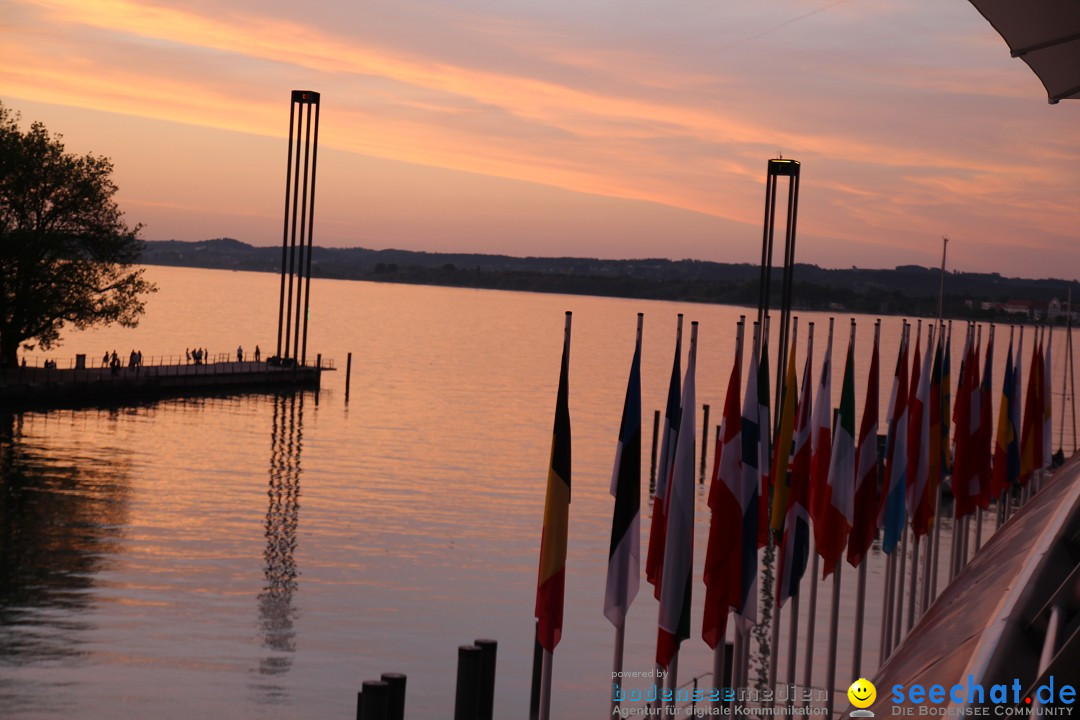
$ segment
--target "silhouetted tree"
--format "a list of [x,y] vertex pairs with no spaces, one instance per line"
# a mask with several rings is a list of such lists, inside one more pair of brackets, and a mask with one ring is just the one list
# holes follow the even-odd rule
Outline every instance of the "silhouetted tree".
[[117,322],[125,326],[135,326],[144,307],[140,296],[156,289],[134,265],[143,244],[137,237],[140,226],[128,228],[114,199],[117,188],[111,178],[113,168],[109,159],[88,154],[83,157],[66,153],[60,135],[51,135],[41,123],[34,122],[25,133],[18,126],[19,115],[0,103],[0,363],[15,365],[19,346],[48,348],[58,340],[65,323],[80,328]]

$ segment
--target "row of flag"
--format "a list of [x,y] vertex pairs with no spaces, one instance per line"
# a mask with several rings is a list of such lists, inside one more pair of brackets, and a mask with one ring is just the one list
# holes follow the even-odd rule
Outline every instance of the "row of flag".
[[[879,321],[876,325],[862,417],[856,434],[854,347],[856,327],[852,319],[842,378],[839,409],[832,409],[832,320],[816,388],[813,384],[813,323],[809,325],[801,386],[796,375],[797,318],[785,364],[775,436],[771,438],[768,331],[754,323],[745,387],[743,383],[744,323],[740,319],[707,502],[711,512],[704,576],[706,590],[702,637],[712,649],[724,641],[730,611],[745,629],[757,623],[758,550],[773,540],[779,543],[776,605],[796,595],[809,561],[811,533],[826,576],[838,569],[843,556],[853,568],[861,565],[880,530],[884,553],[893,553],[906,524],[917,538],[933,529],[941,482],[950,475],[957,520],[989,504],[1015,485],[1025,485],[1035,471],[1050,464],[1050,344],[1037,335],[1029,367],[1027,391],[1021,404],[1023,329],[1015,355],[1010,337],[995,434],[992,416],[993,325],[983,352],[981,328],[967,327],[954,400],[951,396],[951,330],[929,324],[924,354],[920,328],[904,321],[887,410],[884,457],[878,453]],[[692,324],[686,372],[681,371],[683,317],[679,315],[675,352],[659,444],[659,459],[644,574],[659,602],[656,665],[670,670],[681,642],[689,637],[693,562],[696,323]],[[641,314],[627,388],[611,484],[615,500],[604,614],[620,631],[639,588],[641,533]],[[552,653],[561,633],[570,480],[570,426],[568,405],[569,317],[568,312],[546,498],[536,607],[539,643]]]

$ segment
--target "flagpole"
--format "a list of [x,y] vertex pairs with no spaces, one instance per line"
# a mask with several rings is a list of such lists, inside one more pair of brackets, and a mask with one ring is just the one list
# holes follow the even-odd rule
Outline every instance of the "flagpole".
[[[1000,496],[997,500],[998,504],[996,516],[996,521],[995,530],[999,530],[1004,522],[1006,515],[1006,510],[1011,491],[1011,483],[1007,471],[1005,474],[1005,483]],[[1015,327],[1015,326],[1010,323],[1009,350],[1010,357],[1012,353]],[[1005,420],[1007,423],[1011,423],[1011,406]],[[1007,467],[1007,460],[1008,448],[1004,448]],[[1008,388],[1003,388],[1003,394],[1008,393]]]
[[724,701],[723,696],[724,681],[726,660],[726,631],[725,636],[719,640],[713,654],[713,687],[721,691],[714,700],[712,704],[714,708],[719,708]]
[[803,686],[807,688],[812,687],[813,673],[814,664],[813,660],[816,620],[819,559],[815,541],[814,546],[811,551],[810,593],[808,607],[806,642],[806,649],[803,680]]
[[[779,602],[775,602],[776,593],[770,593],[769,601],[775,604],[771,621],[771,647],[768,682],[769,688],[775,690],[777,676],[782,608]],[[798,334],[798,319],[796,315],[790,322],[788,329],[791,335],[790,353],[792,357],[788,358],[779,357],[778,362],[784,369],[784,383],[778,385],[778,394],[783,393],[786,400],[787,367],[794,366],[794,357]],[[776,436],[776,449],[779,456],[783,418],[781,417],[786,411],[782,401],[778,404]],[[788,464],[784,479],[776,476],[772,478],[774,498],[776,497],[781,482],[787,482],[787,474],[791,471]],[[770,516],[769,541],[770,547],[775,547],[772,535],[773,518]],[[786,507],[779,510],[780,519],[780,532],[783,533],[783,520],[786,509]],[[773,467],[779,475],[781,462],[773,462]],[[782,338],[783,344],[788,346],[788,338]],[[793,390],[797,398],[798,392],[797,385]],[[781,583],[783,578],[775,578],[775,582]],[[792,418],[796,409],[792,408]],[[790,446],[787,453],[790,455]]]
[[543,654],[541,680],[540,714],[539,715],[540,720],[550,720],[551,686],[551,682],[553,655],[551,651],[544,649]]
[[1070,363],[1071,351],[1071,287],[1068,291],[1067,302],[1066,348],[1065,360],[1063,370],[1063,381],[1061,397],[1062,397],[1060,418],[1059,435],[1059,448],[1063,453],[1064,441],[1065,408],[1067,396],[1067,387],[1068,371]]
[[886,558],[886,569],[885,590],[883,599],[880,641],[879,648],[879,668],[890,655],[890,646],[892,637],[891,628],[892,598],[895,579],[895,548],[893,552],[889,553]]
[[[827,698],[826,703],[827,711],[826,716],[832,719],[834,702],[833,695],[835,683],[839,612],[839,603],[841,588],[841,572],[843,564],[843,557],[842,553],[837,559],[834,571],[833,588],[830,617],[830,623],[827,668],[826,687]],[[852,317],[850,331],[849,350],[854,347],[856,332],[856,323]],[[836,424],[838,430],[833,434],[834,444],[833,463],[836,457],[837,439],[843,431],[838,420]],[[848,375],[848,371],[853,369],[846,360],[843,384],[846,394]],[[854,483],[854,473],[847,480]],[[830,484],[833,472],[831,464],[830,469]],[[853,355],[849,354],[846,359],[849,361]],[[843,482],[843,477],[837,480]],[[844,400],[840,408],[844,407]]]
[[[677,681],[679,652],[679,647],[677,645],[668,668],[668,673],[665,679],[665,685],[672,690],[672,699],[671,703],[674,704],[675,691],[678,685]],[[664,701],[663,707],[668,707],[668,702]]]
[[[796,675],[799,615],[799,600],[800,594],[796,585],[791,598],[789,629],[789,643],[787,663],[787,683],[794,686],[796,682]],[[809,322],[807,333],[807,369],[811,368],[815,322]],[[812,382],[812,378],[806,377],[804,372],[804,384]],[[793,697],[790,705],[794,705],[795,700]],[[812,575],[811,583],[817,579]],[[809,383],[807,387],[813,387]]]
[[943,252],[940,279],[939,299],[938,318],[938,323],[941,324],[943,317],[943,302],[946,260],[947,246],[949,239],[943,235]]
[[[551,689],[552,677],[553,651],[544,647],[541,677],[540,720],[550,720]],[[568,310],[565,314],[564,340],[562,365],[564,372],[568,365],[571,331],[572,314]],[[561,606],[562,598],[560,594],[559,627],[561,627]],[[545,517],[548,513],[547,499],[545,505]],[[552,455],[554,460],[556,453],[553,447]],[[562,481],[569,483],[569,476]],[[566,376],[560,378],[561,385]],[[560,387],[561,395],[565,387]],[[559,635],[555,634],[555,643]],[[543,564],[543,548],[541,561]],[[567,542],[564,536],[563,543]],[[565,554],[565,544],[563,550]],[[565,564],[565,555],[563,560]]]
[[918,581],[919,555],[921,536],[917,534],[913,527],[913,533],[914,539],[912,553],[912,574],[908,600],[906,628],[909,633],[914,626],[915,612]]
[[1072,416],[1073,452],[1077,452],[1077,424],[1075,375],[1075,353],[1073,345],[1072,313],[1071,298],[1071,290],[1070,292],[1068,329],[1067,352],[1067,357],[1068,361],[1066,366],[1071,390],[1070,397]]
[[[624,638],[625,621],[616,624],[616,628],[614,652],[613,679],[620,678],[623,666]],[[615,714],[616,710],[619,708],[620,702],[616,697],[614,691],[612,691],[611,714]]]
[[[790,604],[789,633],[789,646],[788,650],[786,678],[789,685],[795,685],[796,679],[797,639],[798,633],[799,611],[799,593],[797,592],[791,597]],[[792,698],[792,704],[794,704],[794,698]]]
[[[971,514],[969,513],[963,517],[963,522],[960,559],[957,572],[963,569],[967,564],[969,560],[969,548],[970,534]],[[976,335],[976,351],[981,349],[982,324],[978,324],[975,329]],[[976,354],[976,364],[978,361],[977,352]]]
[[[852,676],[856,678],[861,677],[861,666],[864,622],[865,618],[865,594],[868,557],[864,554],[859,563],[858,572],[853,650]],[[864,481],[876,483],[878,479],[878,465],[876,448],[877,444],[877,417],[874,421],[872,438],[861,438],[861,427],[859,442],[872,442],[874,447],[875,471],[872,476]],[[881,322],[879,318],[875,323],[874,332],[874,350],[876,359],[880,333]],[[857,453],[854,480],[857,493],[861,460]],[[868,392],[878,392],[878,388],[868,388]],[[864,424],[866,410],[864,406]],[[874,398],[875,404],[875,412],[877,398]]]
[[[907,619],[906,628],[908,632],[913,628],[914,623],[919,574],[919,554],[921,538],[915,528],[917,509],[921,501],[921,497],[917,497],[913,492],[910,511],[911,517],[913,541],[911,560],[911,576],[907,609]],[[932,364],[925,361],[933,351],[933,325],[928,322],[928,344],[923,359],[923,365],[932,368]],[[914,476],[914,487],[918,492],[919,472],[919,463],[917,462],[914,468],[908,467],[909,476]],[[920,367],[919,386],[925,381],[929,387],[930,379],[922,376]],[[908,443],[918,445],[921,439],[908,436]],[[918,319],[917,335],[921,335],[921,319]],[[915,387],[912,392],[917,396],[921,395]],[[929,458],[927,468],[927,481],[929,481]],[[920,420],[919,426],[921,434],[922,424]],[[928,492],[928,488],[924,488],[924,492]]]
[[856,617],[854,635],[852,677],[861,678],[861,668],[865,606],[865,601],[867,570],[867,558],[863,558],[859,565],[858,572],[856,602]]
[[[816,625],[817,595],[818,582],[819,558],[816,539],[811,554],[811,568],[810,591],[807,625],[807,647],[804,671],[804,686],[808,688],[812,686],[813,664],[814,640]],[[835,318],[830,317],[827,340],[827,348],[831,348]],[[812,433],[816,433],[818,428],[812,427]],[[831,398],[825,401],[831,403]]]
[[[941,528],[943,516],[943,489],[947,466],[947,460],[950,455],[948,434],[946,433],[943,442],[942,452],[944,460],[942,464],[937,491],[933,543],[932,566],[930,577],[929,598],[931,603],[936,600],[941,534]],[[950,320],[947,336],[945,326],[942,322],[939,326],[940,337],[939,342],[944,341],[945,354],[950,354],[952,321]],[[948,390],[943,381],[941,393],[945,394]],[[952,408],[948,408],[947,404],[942,408],[946,412],[950,412]],[[942,416],[942,424],[947,420]]]
[[893,610],[894,622],[893,628],[894,634],[891,649],[895,649],[901,642],[903,631],[903,603],[906,574],[906,561],[908,541],[907,537],[908,533],[907,523],[905,521],[901,535],[900,554],[898,558],[898,586],[897,591],[894,595],[894,606]]
[[[886,472],[888,473],[889,493],[883,502],[885,530],[896,531],[895,523],[889,523],[889,497],[895,493],[894,484],[905,476],[895,477],[895,466],[898,457],[906,458],[906,430],[903,426],[904,410],[898,413],[896,403],[906,408],[907,387],[901,387],[900,380],[907,377],[906,362],[910,325],[905,318],[902,323],[901,339],[893,390],[895,394],[890,400],[888,440]],[[879,666],[891,655],[894,644],[894,626],[896,610],[896,588],[898,569],[901,575],[903,571],[903,552],[906,547],[896,545],[900,538],[891,538],[892,546],[888,554],[886,587],[883,607],[882,632]],[[900,535],[904,535],[905,518],[901,514]],[[900,489],[900,496],[904,499],[907,487]],[[902,437],[905,443],[903,448],[898,447]]]
[[[676,688],[679,650],[681,643],[688,635],[691,583],[693,568],[694,480],[695,418],[696,414],[695,395],[696,354],[699,324],[695,320],[691,324],[691,336],[684,384],[682,389],[679,434],[672,463],[672,472],[668,490],[668,509],[658,622],[657,663],[667,665],[667,685],[672,689]],[[665,702],[661,705],[665,708],[669,705]]]
[[[963,521],[956,517],[955,508],[951,549],[951,558],[949,574],[950,583],[959,571],[959,559],[962,547]],[[961,374],[958,380],[957,402],[959,402],[964,382],[965,364],[967,360],[969,347],[973,339],[973,324],[968,322],[965,335],[964,357],[961,363]],[[956,480],[955,472],[952,478],[954,499],[957,495],[955,486]],[[961,431],[957,429],[957,434]]]
[[[980,504],[976,510],[976,524],[974,544],[976,555],[981,547],[982,539],[983,509]],[[985,481],[987,484],[987,497],[989,497],[991,478],[990,476],[991,466],[989,458],[985,464],[981,464],[987,474]],[[995,326],[991,322],[988,329],[988,350],[992,348],[995,334]],[[990,367],[984,366],[983,370],[984,376],[993,369]],[[993,448],[993,438],[991,432],[989,436],[991,440],[990,450],[992,458]],[[980,442],[979,450],[981,451],[985,449]],[[990,430],[993,429],[992,422]]]
[[[724,447],[728,433],[734,430],[728,425],[738,419],[730,417],[731,409],[737,406],[737,399],[741,390],[741,374],[744,340],[745,316],[740,315],[736,329],[734,366],[729,381],[725,401],[722,412],[722,423],[717,433],[717,448],[714,454],[715,469],[713,482],[721,484],[728,491],[732,490],[726,484],[729,480],[727,467],[738,467],[738,463],[725,456]],[[719,625],[719,619],[723,618],[724,633],[715,642],[713,649],[713,666],[714,688],[724,688],[725,669],[729,670],[734,678],[737,655],[733,652],[730,668],[726,668],[727,621],[730,616],[730,596],[723,593],[719,603],[719,617],[714,618],[710,611],[709,595],[707,591],[706,600],[706,621],[716,621]],[[713,530],[718,527],[719,512],[714,508],[714,514],[710,522],[709,553],[715,552],[717,548],[713,548]],[[713,708],[720,708],[724,700],[718,695],[712,702]],[[708,553],[706,559],[706,576],[710,573],[710,558]],[[734,548],[725,548],[725,552],[732,552]],[[710,496],[717,489],[710,487]],[[703,622],[703,638],[705,634],[705,622]],[[729,583],[731,578],[725,578]],[[736,501],[733,495],[732,502]],[[707,588],[712,589],[707,583]]]
[[[621,555],[612,554],[611,558],[618,558],[624,569],[621,597],[617,598],[621,610],[615,628],[615,639],[613,669],[613,678],[620,678],[623,667],[625,624],[625,614],[629,609],[629,605],[637,591],[638,576],[634,576],[632,595],[630,589],[630,571],[639,573],[640,569],[631,559],[631,554]],[[638,466],[632,468],[632,485],[635,489],[631,505],[637,504],[633,508],[636,519],[632,521],[631,528],[636,523],[639,528],[640,520],[640,378],[638,374],[638,388],[632,388],[635,375],[638,371],[635,365],[631,370],[631,376],[627,396],[627,408],[631,407],[630,399],[635,391],[638,396],[636,418],[624,414],[624,419],[637,424],[637,458],[628,458]],[[620,430],[619,452],[617,456],[615,474],[613,478],[612,494],[616,496],[616,507],[620,506],[620,497],[623,493],[620,483],[623,441],[622,432]],[[637,313],[635,348],[635,361],[640,361],[644,313]],[[612,714],[621,705],[612,692]],[[639,543],[640,538],[628,529],[629,536]],[[613,520],[613,536],[616,524]],[[616,518],[620,514],[616,508]],[[625,601],[625,608],[621,606]]]
[[[921,617],[929,607],[930,599],[930,588],[932,569],[932,561],[934,541],[934,531],[936,527],[936,517],[938,510],[940,493],[941,475],[940,471],[936,482],[937,487],[933,488],[935,508],[934,527],[927,529],[923,563],[923,575],[921,591],[916,616]],[[933,346],[935,331],[938,326],[931,325],[928,331],[929,346]],[[929,486],[933,479],[929,473],[934,461],[928,459],[927,470],[927,482]],[[930,413],[940,413],[940,402],[938,408],[931,408]],[[932,389],[934,380],[932,376],[927,382]],[[927,487],[925,491],[929,496],[931,488]],[[931,373],[933,373],[933,363],[931,363]],[[937,338],[940,347],[941,338]],[[938,460],[940,464],[940,453]]]
[[922,599],[919,617],[925,614],[929,607],[936,599],[936,575],[937,571],[940,536],[940,526],[942,518],[941,504],[943,499],[943,477],[939,480],[936,492],[936,503],[933,535],[928,534],[927,555],[925,560]]
[[833,718],[834,697],[833,699],[836,671],[837,642],[839,615],[839,604],[841,588],[841,573],[843,561],[841,557],[837,562],[834,573],[832,600],[830,619],[830,634],[828,652],[826,686],[826,718]]

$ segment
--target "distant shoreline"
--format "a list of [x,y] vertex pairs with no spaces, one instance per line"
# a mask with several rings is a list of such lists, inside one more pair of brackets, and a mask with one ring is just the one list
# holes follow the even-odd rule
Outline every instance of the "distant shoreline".
[[[588,258],[544,258],[495,255],[314,247],[312,251],[312,277],[423,285],[720,304],[753,307],[757,306],[760,266],[687,260],[674,261],[665,259],[611,260]],[[918,266],[902,266],[892,269],[824,269],[814,265],[796,264],[793,287],[793,307],[804,311],[849,312],[886,315],[937,316],[940,270]],[[948,317],[1013,323],[1044,322],[1047,316],[1064,325],[1065,301],[1070,287],[1080,302],[1080,281],[1008,278],[996,273],[948,272],[945,284],[944,312]],[[195,242],[146,241],[140,264],[279,273],[281,247],[256,247],[229,238]],[[780,270],[775,267],[771,305],[779,305]]]

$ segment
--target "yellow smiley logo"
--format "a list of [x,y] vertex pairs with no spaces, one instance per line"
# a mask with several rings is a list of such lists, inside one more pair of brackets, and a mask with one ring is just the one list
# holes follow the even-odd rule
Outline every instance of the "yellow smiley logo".
[[871,682],[864,678],[860,678],[853,683],[849,688],[847,694],[851,705],[857,708],[866,708],[873,704],[876,698],[876,688]]

